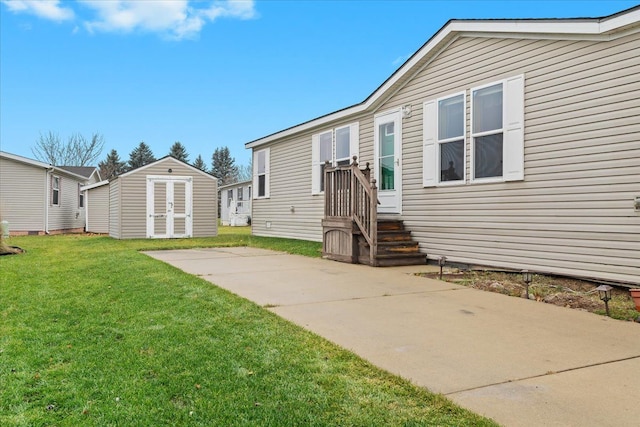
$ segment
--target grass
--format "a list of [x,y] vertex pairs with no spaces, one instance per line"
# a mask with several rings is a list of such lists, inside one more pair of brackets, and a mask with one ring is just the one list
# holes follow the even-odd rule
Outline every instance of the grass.
[[118,241],[102,236],[31,236],[11,239],[11,243],[27,250],[26,254],[0,257],[0,425],[15,426],[152,426],[175,425],[204,426],[346,426],[393,425],[473,426],[494,424],[400,378],[380,370],[347,351],[280,318],[261,307],[170,266],[139,253],[139,249],[155,249],[252,245],[319,257],[319,244],[292,240],[259,238],[248,235],[247,229],[224,229],[213,239]]

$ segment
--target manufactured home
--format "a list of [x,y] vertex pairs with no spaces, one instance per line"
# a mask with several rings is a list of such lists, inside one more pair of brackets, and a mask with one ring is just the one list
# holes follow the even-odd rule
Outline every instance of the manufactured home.
[[83,186],[100,181],[99,173],[95,167],[73,167],[57,166],[5,152],[0,152],[0,217],[8,223],[11,235],[37,234],[53,234],[77,232],[83,232],[85,228],[85,211]]
[[323,241],[325,255],[331,258],[378,265],[393,264],[387,258],[412,253],[409,263],[446,258],[447,262],[561,274],[618,282],[640,283],[640,23],[640,6],[607,17],[571,19],[450,20],[363,102],[247,143],[253,154],[252,232],[257,235]]
[[[172,157],[167,156],[152,163],[124,173],[109,181],[108,220],[108,231],[110,236],[117,239],[150,238],[212,237],[217,235],[217,179],[211,175]],[[95,216],[104,218],[104,214],[99,213]],[[89,218],[94,217],[90,209]]]
[[220,217],[222,225],[229,226],[245,226],[250,224],[251,218],[251,181],[244,181],[231,184],[220,187]]

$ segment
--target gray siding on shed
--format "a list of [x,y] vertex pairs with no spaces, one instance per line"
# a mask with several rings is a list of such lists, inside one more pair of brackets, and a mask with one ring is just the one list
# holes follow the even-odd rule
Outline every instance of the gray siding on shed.
[[120,239],[122,235],[121,230],[121,209],[120,194],[121,190],[120,179],[117,178],[109,182],[109,235],[114,238]]
[[[154,163],[124,174],[112,181],[110,185],[117,183],[111,191],[110,201],[111,205],[110,210],[112,217],[115,213],[116,219],[110,219],[110,236],[120,239],[137,238],[146,238],[147,214],[146,216],[147,180],[147,175],[184,176],[193,176],[193,237],[208,237],[217,235],[217,180],[183,163],[171,158],[164,158]],[[167,172],[170,167],[173,173]]]
[[110,206],[109,202],[110,196],[109,185],[103,185],[85,191],[86,231],[93,233],[109,233],[109,220]]
[[0,156],[0,217],[4,220],[9,222],[11,232],[26,232],[30,231],[45,232],[45,202],[47,195],[47,176],[46,169],[34,166]]
[[[459,34],[447,40],[447,46],[422,62],[423,66],[366,112],[286,136],[255,148],[270,147],[270,199],[253,200],[253,232],[258,235],[321,240],[322,196],[311,196],[311,137],[313,133],[356,121],[360,124],[360,163],[373,162],[374,115],[411,104],[412,115],[402,120],[402,154],[403,179],[402,219],[431,259],[445,254],[449,261],[590,277],[606,280],[640,283],[640,212],[634,210],[633,201],[640,193],[640,32],[636,31],[610,40],[584,40],[574,37],[502,37]],[[470,177],[470,88],[524,74],[525,93],[524,160],[524,181],[488,183],[467,183],[423,188],[423,102],[464,91],[467,98],[466,176]]]

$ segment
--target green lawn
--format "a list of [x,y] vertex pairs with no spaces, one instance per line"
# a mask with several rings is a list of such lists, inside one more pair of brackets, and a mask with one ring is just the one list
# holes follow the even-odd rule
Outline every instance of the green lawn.
[[408,382],[377,369],[351,353],[272,314],[261,307],[218,288],[205,281],[139,253],[143,249],[252,245],[319,257],[321,244],[291,240],[251,237],[247,229],[221,228],[219,237],[209,239],[120,241],[98,236],[52,236],[11,238],[9,244],[27,249],[26,254],[0,257],[0,426],[165,426],[169,425],[234,426],[387,426],[399,425],[470,426],[494,424]]

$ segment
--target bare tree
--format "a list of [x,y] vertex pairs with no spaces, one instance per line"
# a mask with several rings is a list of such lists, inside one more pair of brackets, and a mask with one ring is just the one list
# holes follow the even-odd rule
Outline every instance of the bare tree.
[[50,131],[46,134],[41,134],[35,145],[31,151],[38,160],[58,166],[89,166],[94,163],[103,151],[104,143],[104,137],[98,133],[94,133],[89,140],[80,133],[73,133],[64,144],[58,134]]
[[238,181],[240,182],[249,181],[251,180],[253,176],[252,164],[250,161],[248,165],[239,165],[238,168]]

